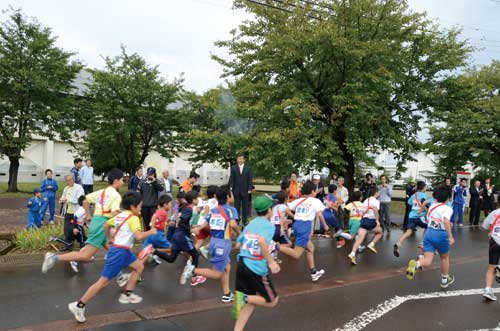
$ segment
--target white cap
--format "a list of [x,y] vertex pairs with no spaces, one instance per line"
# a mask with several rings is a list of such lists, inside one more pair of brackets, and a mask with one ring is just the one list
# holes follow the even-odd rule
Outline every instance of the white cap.
[[312,177],[313,180],[317,180],[321,179],[320,175],[318,174],[314,174]]

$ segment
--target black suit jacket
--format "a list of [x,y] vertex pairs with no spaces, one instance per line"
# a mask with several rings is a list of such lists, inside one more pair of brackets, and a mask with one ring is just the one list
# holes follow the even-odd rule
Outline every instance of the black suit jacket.
[[244,164],[243,171],[240,175],[239,165],[237,164],[231,167],[230,175],[229,184],[228,184],[234,195],[247,196],[248,192],[252,190],[252,175],[250,169],[247,165]]
[[478,189],[475,188],[477,187],[472,187],[469,189],[470,197],[470,206],[478,206],[480,203],[480,194],[479,192],[480,188]]

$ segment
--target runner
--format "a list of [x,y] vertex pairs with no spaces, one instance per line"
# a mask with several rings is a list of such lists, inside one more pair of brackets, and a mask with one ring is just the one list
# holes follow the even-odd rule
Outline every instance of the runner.
[[[407,227],[406,231],[403,234],[398,241],[393,247],[393,252],[394,256],[399,257],[400,255],[400,250],[401,246],[405,240],[411,236],[414,231],[417,231],[417,227],[420,227],[424,229],[424,233],[423,235],[425,238],[425,232],[427,228],[427,224],[426,215],[428,208],[427,206],[429,198],[426,193],[426,184],[422,181],[417,181],[417,191],[408,199],[407,203],[411,208],[409,215]],[[423,245],[419,245],[420,247]]]
[[[167,249],[170,249],[171,244],[166,238],[165,233],[165,229],[167,225],[168,213],[170,211],[172,204],[171,205],[172,198],[166,194],[160,196],[158,200],[158,208],[155,212],[152,217],[151,223],[151,227],[154,227],[158,232],[154,235],[150,236],[145,240],[143,245],[143,249],[151,244],[155,248],[166,252]],[[161,264],[161,259],[157,256],[153,254],[150,254],[151,259],[158,265]]]
[[[288,197],[287,191],[281,191],[276,193],[274,198],[278,203],[272,208],[273,214],[271,220],[275,227],[275,233],[274,231],[273,241],[278,244],[283,245],[290,246],[291,242],[287,234],[287,226],[288,220],[287,215],[293,217],[292,213],[287,214],[287,207],[285,203]],[[279,263],[281,263],[277,256],[277,251],[275,248],[272,252],[273,258]]]
[[380,203],[378,199],[378,189],[376,186],[372,186],[368,191],[368,198],[364,202],[362,206],[362,213],[360,225],[358,232],[358,236],[352,248],[351,252],[348,256],[354,266],[357,264],[356,257],[356,252],[365,239],[368,232],[373,231],[375,235],[372,241],[367,246],[375,255],[377,252],[375,245],[382,237],[383,233],[379,220],[379,209]]
[[234,331],[243,331],[256,306],[271,308],[276,306],[278,302],[278,296],[268,275],[270,270],[274,275],[280,271],[280,267],[274,260],[269,252],[269,246],[276,229],[270,221],[272,214],[272,199],[264,195],[256,197],[253,204],[258,216],[247,225],[237,240],[240,251],[238,258],[238,264],[236,274],[236,298],[231,315],[235,322]]
[[[105,235],[111,246],[108,252],[106,261],[100,277],[86,292],[79,300],[68,304],[68,308],[78,322],[82,323],[86,321],[85,314],[85,307],[90,301],[94,297],[103,289],[109,285],[110,280],[117,276],[123,268],[129,266],[134,270],[129,279],[127,286],[120,296],[118,301],[123,304],[136,303],[140,303],[143,298],[133,292],[137,282],[144,268],[143,261],[140,260],[130,251],[133,246],[134,240],[142,240],[157,233],[156,229],[154,228],[146,232],[141,232],[141,222],[139,218],[142,203],[140,193],[129,191],[123,195],[123,207],[125,211],[106,221],[104,228]],[[116,229],[114,234],[111,238],[110,230],[112,227]]]
[[497,299],[492,290],[493,281],[496,277],[496,276],[500,271],[498,265],[500,261],[500,208],[490,213],[487,217],[483,222],[482,227],[489,231],[488,238],[489,236],[489,263],[488,268],[485,279],[486,286],[484,290],[483,296],[487,299],[492,301],[496,301]]
[[207,200],[202,207],[202,209],[200,212],[197,224],[192,231],[197,231],[195,244],[195,248],[199,250],[203,257],[208,260],[208,249],[205,244],[205,240],[210,237],[210,228],[205,226],[206,224],[206,219],[210,213],[210,211],[218,206],[216,194],[218,187],[213,185],[207,187]]
[[364,208],[362,206],[362,192],[356,190],[353,194],[352,202],[346,205],[346,209],[350,212],[349,222],[348,224],[349,228],[349,232],[353,238],[357,237],[359,229]]
[[437,201],[430,206],[427,218],[428,227],[424,237],[424,245],[423,249],[424,255],[419,257],[418,261],[414,260],[410,260],[407,270],[407,278],[412,280],[417,270],[424,268],[431,265],[436,250],[440,255],[441,261],[441,287],[446,288],[454,282],[454,277],[449,274],[449,246],[454,244],[454,239],[451,230],[450,218],[454,210],[446,205],[450,197],[449,190],[444,187],[439,187],[434,195]]
[[301,189],[301,193],[303,197],[288,203],[287,211],[295,211],[293,229],[295,237],[294,247],[279,247],[279,250],[285,254],[295,259],[299,259],[306,249],[307,261],[312,281],[314,282],[320,279],[325,272],[323,269],[317,270],[315,266],[314,255],[314,245],[311,239],[313,228],[313,224],[316,217],[318,216],[324,227],[325,231],[329,231],[329,227],[326,223],[322,213],[325,208],[324,204],[318,199],[315,196],[316,185],[312,181],[307,181]]
[[106,221],[120,213],[121,196],[118,192],[123,184],[123,173],[121,170],[114,168],[108,174],[107,178],[110,185],[106,188],[89,194],[86,198],[87,202],[84,205],[87,221],[88,221],[90,213],[89,208],[89,203],[95,204],[94,214],[90,223],[89,230],[89,236],[84,247],[77,252],[70,252],[65,254],[59,255],[49,252],[46,253],[42,267],[42,272],[45,273],[53,267],[57,261],[66,262],[75,261],[84,262],[90,262],[100,247],[107,248],[107,240],[104,231],[104,225]]

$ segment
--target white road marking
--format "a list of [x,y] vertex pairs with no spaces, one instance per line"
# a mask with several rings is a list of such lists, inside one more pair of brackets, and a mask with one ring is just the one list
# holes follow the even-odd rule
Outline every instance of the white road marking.
[[[384,315],[407,301],[415,300],[461,296],[480,295],[483,293],[483,289],[470,289],[468,290],[444,291],[418,294],[414,295],[400,296],[396,296],[383,302],[376,307],[361,314],[353,319],[342,327],[334,330],[335,331],[357,331],[361,330]],[[500,288],[495,288],[492,292],[500,293]],[[491,329],[495,331],[500,331],[500,325],[499,328]]]
[[497,327],[489,329],[485,329],[469,330],[470,331],[500,331],[500,323]]

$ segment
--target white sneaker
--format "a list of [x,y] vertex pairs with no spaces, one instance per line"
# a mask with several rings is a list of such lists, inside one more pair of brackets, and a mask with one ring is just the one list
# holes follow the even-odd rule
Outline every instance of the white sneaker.
[[314,274],[311,274],[312,281],[314,282],[318,281],[324,274],[325,272],[322,268],[321,270],[317,270]]
[[123,304],[130,304],[130,303],[134,304],[142,302],[143,298],[136,294],[132,292],[128,294],[128,295],[124,293],[121,294],[118,301]]
[[158,265],[162,263],[162,262],[161,258],[156,255],[152,254],[152,257],[156,264],[158,264]]
[[487,290],[485,288],[483,295],[483,297],[487,299],[492,301],[496,301],[497,299],[497,298],[491,289]]
[[54,221],[52,220],[53,221],[49,221],[49,225],[54,225]]
[[207,247],[206,246],[202,246],[201,248],[200,246],[200,252],[203,257],[207,260],[209,259],[209,252]]
[[47,273],[47,271],[51,269],[55,264],[56,260],[55,259],[56,254],[49,252],[48,251],[45,255],[44,260],[42,266],[42,273]]
[[187,281],[187,280],[191,278],[194,270],[195,268],[192,264],[191,260],[188,260],[184,269],[181,275],[179,283],[182,285],[185,285]]
[[116,281],[119,287],[124,287],[128,282],[130,278],[131,274],[129,273],[123,273],[118,277],[117,277]]
[[364,251],[365,247],[366,246],[360,245],[358,248],[358,253],[362,253]]
[[78,262],[74,261],[70,261],[70,265],[74,272],[77,273],[79,272],[78,266]]
[[85,314],[85,307],[81,308],[80,309],[77,305],[77,301],[70,303],[69,302],[68,307],[69,311],[73,314],[75,318],[79,323],[83,323],[86,321]]

